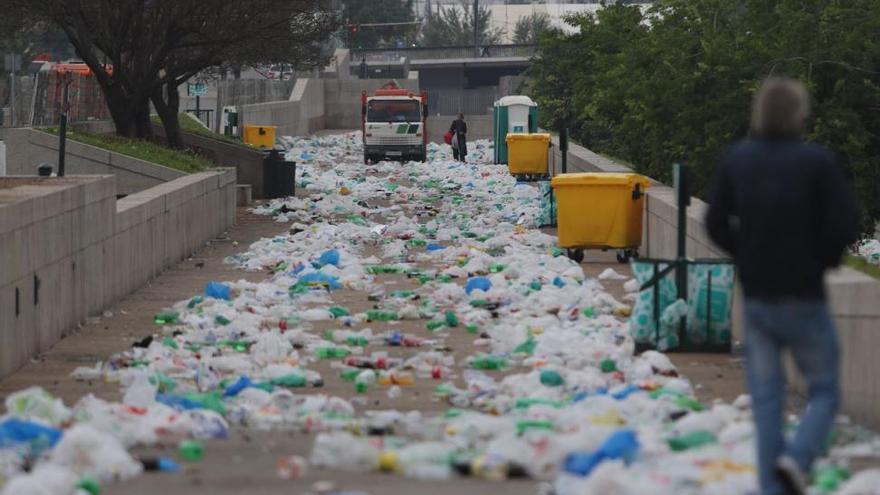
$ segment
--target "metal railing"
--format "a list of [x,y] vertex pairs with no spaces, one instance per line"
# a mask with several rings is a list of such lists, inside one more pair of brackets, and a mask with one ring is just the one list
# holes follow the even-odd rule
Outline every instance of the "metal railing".
[[[424,47],[361,49],[351,50],[353,64],[365,59],[370,62],[381,61],[396,61],[403,57],[409,60],[473,58],[475,54],[474,47],[470,46]],[[488,45],[480,48],[480,57],[532,57],[536,51],[536,45],[518,44],[506,44],[504,45]]]

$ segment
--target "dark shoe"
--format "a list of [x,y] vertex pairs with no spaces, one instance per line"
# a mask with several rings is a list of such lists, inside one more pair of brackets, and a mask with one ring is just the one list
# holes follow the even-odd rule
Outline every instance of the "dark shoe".
[[782,456],[777,460],[776,467],[776,474],[777,478],[784,488],[786,495],[807,495],[807,485],[806,476],[796,461],[792,458],[788,456]]

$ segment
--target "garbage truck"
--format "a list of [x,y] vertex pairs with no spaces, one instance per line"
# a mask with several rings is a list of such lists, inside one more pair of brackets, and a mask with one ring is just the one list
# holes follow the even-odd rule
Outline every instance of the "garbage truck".
[[374,95],[368,95],[367,91],[362,91],[362,122],[364,157],[364,163],[373,163],[383,160],[401,160],[426,161],[428,101],[426,91],[417,94],[402,88],[391,82],[376,90]]

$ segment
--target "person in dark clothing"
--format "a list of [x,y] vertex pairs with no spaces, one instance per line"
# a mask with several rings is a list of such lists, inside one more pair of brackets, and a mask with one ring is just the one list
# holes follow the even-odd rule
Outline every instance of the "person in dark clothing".
[[464,119],[464,113],[459,113],[458,118],[452,122],[449,130],[453,136],[452,140],[453,156],[455,160],[465,162],[467,153],[467,125]]
[[[760,489],[763,495],[798,494],[806,492],[806,475],[828,439],[839,403],[839,351],[835,328],[828,308],[823,280],[826,271],[838,265],[846,246],[858,239],[858,208],[847,178],[829,150],[801,140],[809,108],[808,94],[802,83],[789,79],[770,79],[764,83],[753,101],[751,129],[752,138],[733,145],[722,158],[710,194],[706,225],[711,239],[735,258],[745,298],[746,367],[756,429]],[[785,383],[781,354],[788,349],[808,386],[809,401],[794,438],[788,443],[783,434]]]

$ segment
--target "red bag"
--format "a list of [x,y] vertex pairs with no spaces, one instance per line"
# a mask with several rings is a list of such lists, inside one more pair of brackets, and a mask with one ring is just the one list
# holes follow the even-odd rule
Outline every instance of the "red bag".
[[444,135],[444,141],[447,145],[451,145],[452,143],[452,141],[453,135],[451,131],[447,131]]

